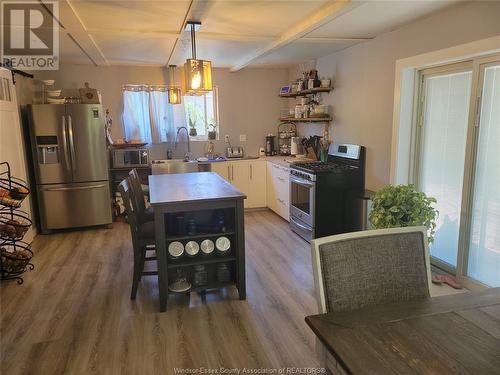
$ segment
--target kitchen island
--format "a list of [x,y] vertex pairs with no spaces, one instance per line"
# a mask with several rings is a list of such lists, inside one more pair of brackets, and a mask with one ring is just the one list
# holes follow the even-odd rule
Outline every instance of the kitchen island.
[[166,311],[168,294],[177,292],[172,286],[189,285],[189,289],[181,291],[185,293],[196,291],[203,292],[210,289],[232,286],[237,286],[240,300],[246,298],[245,264],[244,209],[243,203],[246,196],[216,173],[210,172],[197,172],[193,173],[149,175],[150,201],[154,208],[156,248],[158,267],[160,311]]

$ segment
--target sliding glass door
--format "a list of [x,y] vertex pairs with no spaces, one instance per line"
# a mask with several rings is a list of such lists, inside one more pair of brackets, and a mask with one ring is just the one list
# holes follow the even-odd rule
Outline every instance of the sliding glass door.
[[476,117],[477,137],[475,157],[475,166],[472,195],[472,202],[471,220],[468,253],[468,259],[467,275],[473,279],[490,286],[500,287],[500,62],[486,64],[480,67],[479,82],[480,98],[477,103],[478,116]]
[[419,105],[416,117],[413,180],[418,189],[437,199],[436,208],[440,211],[434,243],[430,247],[432,262],[439,267],[456,274],[468,287],[485,286],[500,287],[500,56],[495,56],[458,64],[428,69],[420,71]]
[[462,198],[462,187],[467,135],[468,111],[470,98],[472,66],[464,70],[440,72],[424,72],[422,84],[423,101],[422,116],[420,126],[421,142],[418,184],[420,190],[437,199],[436,208],[439,213],[434,241],[430,247],[431,255],[451,272],[457,265],[459,233]]

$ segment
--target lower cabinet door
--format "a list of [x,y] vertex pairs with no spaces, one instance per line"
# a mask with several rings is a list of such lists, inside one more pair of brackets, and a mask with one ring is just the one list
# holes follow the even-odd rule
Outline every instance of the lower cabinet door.
[[108,224],[112,222],[110,197],[108,180],[88,183],[58,184],[54,185],[41,185],[37,187],[40,206],[40,213],[42,230],[82,227],[89,226]]
[[276,182],[274,175],[275,174],[276,166],[274,163],[268,161],[267,164],[266,188],[267,192],[267,204],[268,208],[277,213],[278,209],[278,204],[276,190],[277,189]]
[[277,213],[281,216],[286,220],[289,221],[289,169],[278,165],[274,175],[275,179],[276,193],[278,209]]
[[260,160],[249,162],[249,181],[248,204],[248,208],[259,208],[266,207],[267,202],[266,201],[267,190],[266,183],[267,180],[266,175],[266,161]]
[[226,180],[229,181],[229,175],[230,163],[226,162],[212,162],[210,165],[211,169],[210,170],[217,173]]
[[239,161],[235,162],[230,162],[230,167],[229,171],[230,173],[229,178],[229,182],[235,186],[239,190],[247,195],[247,199],[245,199],[244,203],[244,207],[247,208],[249,203],[249,177],[250,179],[249,163],[245,161]]

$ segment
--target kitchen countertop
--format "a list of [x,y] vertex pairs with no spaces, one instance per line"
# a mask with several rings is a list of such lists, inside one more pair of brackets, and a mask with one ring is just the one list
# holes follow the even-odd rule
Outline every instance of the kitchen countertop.
[[[188,163],[208,164],[224,162],[231,162],[246,161],[259,160],[268,161],[275,164],[280,165],[287,168],[292,164],[304,162],[309,162],[314,160],[306,158],[298,158],[291,156],[281,156],[277,155],[275,156],[260,156],[262,157],[249,156],[241,158],[229,158],[225,160],[215,160],[199,161],[193,160]],[[156,160],[152,164],[154,165]]]
[[303,158],[298,158],[291,156],[282,156],[276,155],[278,156],[269,156],[261,157],[265,160],[275,164],[283,166],[288,168],[291,164],[294,164],[304,162],[308,162],[312,161],[311,159]]

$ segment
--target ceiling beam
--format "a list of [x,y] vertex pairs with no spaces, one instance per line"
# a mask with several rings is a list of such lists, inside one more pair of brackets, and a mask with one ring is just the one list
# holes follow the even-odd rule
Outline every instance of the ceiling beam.
[[308,17],[302,20],[290,28],[284,33],[274,40],[269,43],[265,46],[246,56],[231,68],[230,70],[234,72],[242,69],[258,59],[275,51],[305,36],[316,29],[332,21],[341,15],[350,11],[363,3],[363,1],[355,1],[347,0],[345,1],[330,1],[325,5]]
[[[92,35],[110,35],[133,36],[152,38],[156,39],[177,38],[181,37],[183,34],[176,31],[153,31],[134,29],[121,29],[99,28],[87,29],[87,32]],[[206,32],[200,31],[195,34],[197,39],[225,40],[238,41],[267,41],[272,40],[276,37],[270,36],[242,35],[240,34],[229,34],[213,32]]]
[[88,33],[83,22],[70,0],[59,0],[60,23],[64,26],[64,31],[71,36],[70,37],[82,51],[92,62],[94,64],[100,66],[108,66],[109,63],[95,41]]

